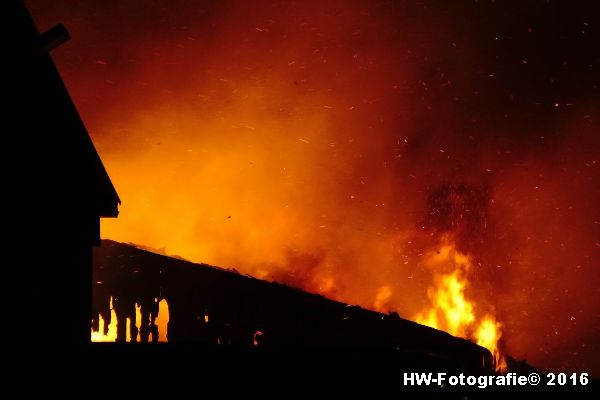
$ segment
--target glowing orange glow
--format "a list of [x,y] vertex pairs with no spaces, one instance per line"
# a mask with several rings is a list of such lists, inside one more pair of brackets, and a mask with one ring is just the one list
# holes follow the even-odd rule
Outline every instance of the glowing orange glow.
[[259,339],[263,334],[263,332],[261,331],[256,331],[253,336],[253,344],[254,346],[258,346],[259,344]]

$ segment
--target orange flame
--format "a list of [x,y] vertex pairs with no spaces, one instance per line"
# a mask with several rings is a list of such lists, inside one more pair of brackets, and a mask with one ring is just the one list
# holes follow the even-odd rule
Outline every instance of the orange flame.
[[418,315],[417,322],[439,329],[444,330],[453,335],[458,336],[465,336],[466,328],[470,326],[475,319],[471,302],[466,299],[464,295],[464,290],[466,283],[459,275],[460,271],[458,270],[447,275],[443,275],[437,279],[437,287],[428,289],[428,295],[433,304],[432,308],[424,316]]
[[431,304],[428,310],[417,315],[415,320],[420,323],[438,329],[443,330],[453,335],[473,340],[479,345],[488,349],[494,357],[497,370],[502,371],[505,367],[505,361],[498,348],[498,342],[501,336],[501,325],[492,315],[487,314],[482,318],[478,318],[476,312],[476,306],[473,301],[466,297],[465,292],[469,284],[467,277],[468,273],[471,268],[471,258],[466,254],[460,252],[448,238],[444,238],[439,250],[430,254],[426,259],[426,264],[434,273],[434,285],[428,289],[428,296]]
[[[112,296],[110,300],[111,314],[111,321],[108,327],[108,331],[106,335],[104,333],[105,320],[99,315],[99,327],[98,331],[91,330],[91,342],[115,342],[117,337],[117,317],[112,305]],[[159,302],[159,312],[155,322],[158,328],[159,336],[159,342],[166,342],[167,326],[169,319],[168,302],[164,299]],[[136,306],[136,317],[134,322],[138,328],[141,326],[141,310],[139,306]],[[126,340],[127,342],[131,341],[130,328],[131,320],[127,317],[126,324]]]

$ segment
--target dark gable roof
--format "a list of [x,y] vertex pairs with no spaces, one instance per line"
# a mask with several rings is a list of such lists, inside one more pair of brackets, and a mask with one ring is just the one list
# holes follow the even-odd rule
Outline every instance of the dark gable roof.
[[0,9],[4,26],[10,26],[11,36],[7,44],[8,62],[12,82],[7,83],[16,115],[11,118],[18,122],[20,139],[27,145],[27,141],[34,141],[39,153],[34,153],[35,161],[31,164],[40,171],[40,183],[36,183],[43,192],[54,192],[59,191],[70,206],[70,211],[100,217],[117,217],[120,200],[88,133],[51,57],[48,52],[68,39],[68,32],[60,25],[40,35],[22,0],[3,0]]

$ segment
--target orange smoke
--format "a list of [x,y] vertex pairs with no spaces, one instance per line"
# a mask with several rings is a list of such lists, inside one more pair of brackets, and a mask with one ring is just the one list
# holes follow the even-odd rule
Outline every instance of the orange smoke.
[[[236,19],[236,30],[222,29],[219,49],[207,57],[198,57],[196,41],[183,36],[181,46],[170,47],[154,62],[144,64],[136,79],[145,83],[138,89],[154,93],[127,105],[133,112],[103,121],[102,130],[114,146],[102,156],[123,201],[119,220],[103,222],[102,235],[119,241],[141,243],[195,261],[230,267],[267,279],[276,280],[345,301],[371,306],[376,289],[391,284],[385,309],[398,309],[391,294],[411,284],[406,277],[392,284],[399,246],[397,239],[401,229],[413,230],[414,217],[403,208],[415,200],[394,201],[399,163],[406,137],[405,133],[389,139],[386,132],[402,117],[385,117],[379,111],[387,109],[395,114],[407,106],[401,82],[410,78],[411,70],[394,54],[382,57],[380,50],[364,44],[359,51],[350,51],[342,42],[354,40],[362,20],[370,18],[341,3],[334,7],[339,23],[330,25],[326,14],[316,19],[308,9],[294,13],[281,10],[277,19],[251,20],[238,9],[226,18]],[[175,92],[165,89],[165,61],[175,76],[185,77],[185,85]],[[378,36],[376,27],[360,34],[363,39]],[[322,43],[317,39],[323,35],[328,39]],[[413,180],[406,171],[403,179]],[[407,312],[418,306],[412,303]],[[305,40],[308,33],[314,40]],[[244,46],[233,45],[241,40]]]

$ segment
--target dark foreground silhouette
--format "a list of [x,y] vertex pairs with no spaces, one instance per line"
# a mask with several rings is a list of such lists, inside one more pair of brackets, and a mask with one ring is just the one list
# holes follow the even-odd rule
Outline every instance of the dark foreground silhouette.
[[[12,328],[7,332],[10,340],[26,344],[18,351],[36,353],[51,348],[46,343],[53,343],[52,348],[63,353],[85,346],[89,341],[89,318],[91,311],[92,248],[100,242],[100,217],[117,217],[120,201],[72,100],[50,55],[52,50],[70,39],[65,27],[58,25],[43,33],[38,31],[22,0],[2,0],[0,4],[0,19],[6,38],[2,53],[2,141],[4,169],[3,192],[7,194],[4,205],[3,233],[11,239],[2,249],[20,258],[16,263],[3,262],[3,292],[10,314],[3,320]],[[5,293],[12,288],[16,292],[10,296]]]

